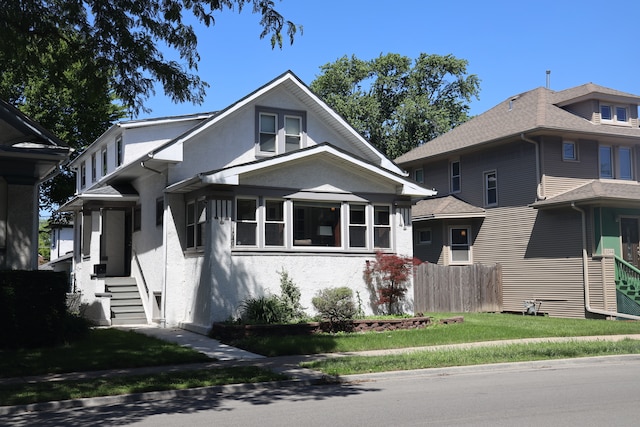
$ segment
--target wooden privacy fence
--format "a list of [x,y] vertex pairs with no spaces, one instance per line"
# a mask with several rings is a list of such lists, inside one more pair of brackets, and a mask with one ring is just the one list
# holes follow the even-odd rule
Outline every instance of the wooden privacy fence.
[[502,279],[500,264],[490,265],[477,264],[465,266],[445,266],[428,263],[423,263],[416,268],[414,279],[414,313],[443,312],[501,312],[503,304],[502,295]]

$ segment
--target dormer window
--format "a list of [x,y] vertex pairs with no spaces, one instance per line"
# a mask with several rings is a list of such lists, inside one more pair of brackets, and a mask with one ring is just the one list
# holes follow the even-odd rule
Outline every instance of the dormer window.
[[293,111],[258,107],[256,110],[256,153],[261,156],[280,154],[297,150],[305,146],[306,124],[306,113],[302,111]]
[[601,121],[605,122],[618,123],[628,123],[628,111],[627,107],[617,105],[607,104],[601,104],[600,109]]

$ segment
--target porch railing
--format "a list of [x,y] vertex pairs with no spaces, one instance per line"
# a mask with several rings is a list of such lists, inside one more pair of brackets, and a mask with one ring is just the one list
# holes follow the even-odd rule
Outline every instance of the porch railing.
[[[626,304],[633,303],[638,306],[640,306],[640,270],[631,264],[616,256],[615,259],[615,269],[616,275],[615,279],[617,292],[625,297]],[[635,306],[634,311],[638,308]],[[621,301],[619,297],[617,301]]]

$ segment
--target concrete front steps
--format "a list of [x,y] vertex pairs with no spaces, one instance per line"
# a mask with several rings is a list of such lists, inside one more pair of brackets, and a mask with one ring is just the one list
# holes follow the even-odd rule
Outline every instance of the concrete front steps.
[[110,277],[106,279],[105,285],[106,291],[112,295],[111,300],[111,324],[114,326],[147,324],[147,320],[139,291],[137,286],[136,279],[132,277]]

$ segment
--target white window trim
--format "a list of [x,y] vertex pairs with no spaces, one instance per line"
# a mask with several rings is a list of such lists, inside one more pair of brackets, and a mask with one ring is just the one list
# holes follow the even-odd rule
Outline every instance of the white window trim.
[[[278,198],[264,198],[263,203],[258,205],[259,214],[257,216],[258,227],[261,238],[261,241],[258,241],[258,246],[263,246],[266,248],[282,248],[286,247],[288,238],[288,229],[291,228],[286,225],[289,224],[287,211],[286,200]],[[267,245],[266,238],[267,238],[266,234],[267,224],[281,224],[283,227],[283,245]],[[282,202],[283,217],[282,221],[274,220],[267,220],[267,202]]]
[[[483,187],[484,203],[484,207],[493,207],[498,206],[499,202],[498,193],[498,181],[497,170],[493,170],[483,171]],[[495,192],[495,203],[489,203],[489,199],[488,194],[489,196],[488,178],[491,174],[495,175],[495,188],[493,189]]]
[[80,167],[79,188],[84,189],[87,185],[87,180],[86,165],[86,161],[82,161]]
[[[236,248],[249,248],[253,249],[264,246],[262,240],[264,225],[264,218],[263,207],[258,197],[250,196],[237,196],[234,201],[234,229],[233,246]],[[251,245],[247,244],[238,244],[237,239],[238,233],[237,228],[239,223],[256,224],[255,244]],[[256,205],[255,220],[238,220],[238,200],[254,200]]]
[[[392,203],[365,203],[365,231],[366,247],[351,247],[349,241],[349,206],[354,205],[363,205],[363,203],[355,203],[343,202],[339,203],[340,207],[340,231],[341,235],[340,246],[307,246],[294,244],[294,224],[294,203],[304,201],[300,199],[284,199],[284,246],[269,246],[265,245],[266,200],[282,200],[276,197],[262,197],[238,195],[234,200],[234,205],[236,209],[234,216],[234,227],[233,250],[238,252],[247,251],[275,252],[282,251],[300,253],[316,253],[320,252],[331,253],[339,252],[344,253],[373,253],[378,250],[389,251],[394,250],[395,242],[394,218],[395,214]],[[237,206],[238,200],[256,200],[256,245],[237,245],[237,226],[239,222],[237,218]],[[389,225],[380,226],[389,229],[389,248],[374,248],[374,229],[379,226],[374,225],[374,206],[384,206],[389,208]],[[314,202],[335,204],[337,202],[330,200],[314,200]]]
[[[346,232],[345,237],[347,241],[346,245],[349,250],[365,250],[370,247],[370,244],[372,237],[369,232],[369,225],[371,221],[371,213],[368,205],[364,204],[354,203],[351,204],[347,203],[343,203],[343,209],[346,205],[346,219],[347,217],[346,226]],[[350,233],[351,227],[364,228],[365,230],[365,246],[351,246]],[[360,206],[364,207],[364,224],[352,224],[351,221],[351,214],[350,216],[352,206]]]
[[[472,231],[471,226],[467,225],[450,225],[448,228],[448,261],[449,265],[473,265],[473,246],[471,236],[472,238]],[[453,261],[452,236],[452,229],[466,229],[467,236],[468,252],[468,260],[464,261]]]
[[[271,108],[258,105],[255,109],[255,153],[256,157],[268,157],[286,153],[285,118],[298,118],[300,121],[300,149],[307,146],[306,137],[307,139],[307,115],[305,110],[291,110],[275,108]],[[265,115],[275,116],[276,120],[275,151],[262,151],[260,145],[260,116]]]
[[[630,111],[628,106],[619,104],[609,103],[601,103],[599,109],[601,123],[614,124],[620,126],[631,126]],[[607,106],[611,109],[611,119],[606,119],[602,118],[602,107]],[[626,113],[626,120],[618,120],[617,109],[624,109]]]
[[121,135],[115,138],[115,160],[116,168],[120,166],[124,163],[124,146],[123,144],[122,137]]
[[[185,204],[185,247],[187,252],[202,252],[207,242],[206,235],[206,224],[208,217],[208,202],[205,197],[200,197],[193,199],[187,200]],[[205,224],[202,233],[202,245],[197,245],[198,230],[201,224]],[[193,246],[188,246],[189,225],[193,225]],[[193,205],[194,211],[194,216],[190,224],[188,215],[189,205]],[[200,202],[204,202],[204,218],[202,215],[198,216],[198,210]]]
[[107,149],[105,146],[101,151],[101,155],[102,177],[106,176],[108,173],[108,162]]

